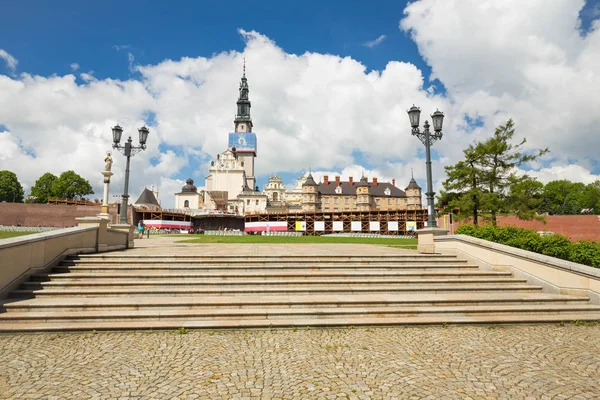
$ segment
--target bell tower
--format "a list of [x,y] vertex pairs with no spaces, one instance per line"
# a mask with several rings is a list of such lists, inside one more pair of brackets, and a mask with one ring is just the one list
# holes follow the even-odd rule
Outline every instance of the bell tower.
[[239,88],[239,94],[237,102],[237,108],[234,123],[234,132],[229,134],[229,149],[235,152],[237,158],[239,158],[244,169],[246,182],[245,186],[253,190],[256,186],[256,180],[254,170],[254,164],[257,148],[257,141],[255,133],[252,132],[253,125],[250,113],[251,103],[249,99],[249,89],[246,74],[246,67],[244,58],[243,73]]
[[252,132],[252,122],[250,114],[251,103],[249,99],[249,89],[247,79],[245,73],[246,71],[245,60],[244,58],[243,75],[241,79],[239,90],[239,96],[237,102],[237,112],[234,120],[235,132],[238,133],[245,133]]

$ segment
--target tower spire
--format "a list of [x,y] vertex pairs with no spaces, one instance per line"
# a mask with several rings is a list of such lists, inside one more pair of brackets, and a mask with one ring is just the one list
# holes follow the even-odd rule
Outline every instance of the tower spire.
[[243,62],[243,73],[239,88],[239,96],[237,102],[237,110],[234,122],[236,132],[252,132],[252,122],[250,114],[251,103],[249,99],[249,89],[246,74],[246,61],[244,57]]

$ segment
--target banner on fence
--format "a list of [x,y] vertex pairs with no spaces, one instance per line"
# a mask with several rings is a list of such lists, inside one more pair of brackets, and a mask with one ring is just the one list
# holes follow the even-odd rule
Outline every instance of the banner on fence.
[[352,221],[351,224],[351,230],[354,231],[359,231],[359,233],[362,229],[362,226],[361,221]]
[[398,222],[396,221],[387,221],[388,231],[398,231]]
[[306,221],[296,221],[295,226],[295,230],[298,231],[306,231]]
[[315,221],[314,224],[314,231],[325,231],[325,222],[323,221]]
[[160,220],[153,220],[147,219],[143,220],[144,224],[147,228],[168,229],[183,229],[187,230],[192,228],[193,224],[189,221],[182,221]]
[[417,227],[417,225],[416,221],[407,221],[406,223],[406,227],[407,231],[412,232],[412,231],[416,231]]
[[270,221],[268,222],[246,222],[244,231],[248,232],[252,232],[273,231],[287,231],[287,221]]
[[380,231],[380,222],[378,221],[370,221],[369,224],[369,230],[372,231]]
[[336,231],[343,231],[343,222],[341,221],[334,221],[333,224],[333,230]]

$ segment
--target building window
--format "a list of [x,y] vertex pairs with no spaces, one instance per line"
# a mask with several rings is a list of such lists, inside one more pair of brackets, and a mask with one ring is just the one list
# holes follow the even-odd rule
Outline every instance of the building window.
[[189,208],[189,200],[185,200],[184,203],[184,207]]
[[405,205],[409,202],[408,201],[407,199],[404,199],[404,203]]
[[324,203],[327,204],[329,203],[329,199],[327,196],[324,200]]
[[250,199],[247,199],[246,202],[247,205],[250,205]]
[[334,204],[338,204],[338,198],[334,198]]
[[349,198],[345,198],[345,204],[349,204]]
[[378,198],[376,201],[376,205],[379,206],[380,205],[380,201]]
[[392,203],[391,199],[388,199],[388,205],[391,205]]
[[256,200],[255,204],[258,206],[259,204],[259,200]]
[[396,199],[396,205],[399,205],[399,199]]

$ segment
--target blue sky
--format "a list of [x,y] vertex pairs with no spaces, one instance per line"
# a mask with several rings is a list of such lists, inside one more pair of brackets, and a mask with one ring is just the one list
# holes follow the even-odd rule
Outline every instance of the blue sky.
[[[383,69],[388,61],[400,59],[411,62],[426,72],[429,68],[419,56],[417,46],[398,27],[406,1],[376,1],[367,6],[361,1],[324,1],[283,2],[271,0],[261,1],[119,1],[85,2],[70,0],[55,2],[23,0],[3,3],[0,30],[0,46],[17,58],[22,70],[43,75],[69,73],[71,63],[78,63],[83,70],[94,70],[96,78],[129,78],[127,52],[131,52],[140,64],[154,64],[166,59],[177,59],[184,57],[208,56],[226,50],[243,50],[244,44],[237,29],[256,30],[273,39],[287,52],[299,54],[307,51],[350,56],[362,62],[370,69]],[[364,47],[364,43],[375,39],[386,34],[386,39],[376,48]],[[114,46],[131,46],[118,52]]]
[[[27,188],[46,170],[77,169],[96,186],[93,169],[84,162],[108,146],[109,124],[124,121],[128,131],[143,122],[151,125],[150,149],[135,160],[132,168],[145,169],[132,184],[133,193],[152,183],[165,187],[168,194],[189,176],[201,184],[211,157],[225,148],[235,106],[242,57],[247,57],[253,116],[259,143],[259,185],[275,170],[288,183],[310,166],[321,174],[357,174],[364,168],[373,175],[407,184],[412,167],[421,186],[425,183],[423,146],[405,130],[407,123],[405,111],[415,101],[428,114],[440,106],[447,114],[446,137],[434,147],[434,171],[439,188],[444,166],[458,161],[463,147],[489,134],[509,117],[515,118],[519,134],[528,138],[532,148],[550,146],[553,154],[539,165],[528,166],[543,180],[563,178],[590,181],[600,174],[600,160],[588,139],[594,137],[597,76],[594,21],[600,16],[600,0],[544,0],[481,2],[477,0],[355,1],[252,1],[104,1],[100,2],[23,0],[0,4],[0,77],[0,89],[6,93],[0,112],[0,168],[21,164],[18,173]],[[315,91],[325,78],[327,87],[342,86],[358,96],[325,98],[330,91]],[[65,91],[74,104],[90,104],[84,111],[51,100],[56,92]],[[58,156],[47,149],[56,145],[60,136],[62,151],[60,167],[51,161]],[[313,85],[313,97],[303,97],[300,85]],[[178,92],[173,89],[181,80],[190,85]],[[563,113],[573,120],[547,118]],[[65,132],[79,135],[75,144]],[[297,150],[315,145],[312,153]],[[21,82],[29,91],[20,90],[14,83]],[[557,87],[564,80],[569,89]],[[343,116],[340,110],[354,110]],[[498,9],[490,12],[489,3]],[[579,79],[586,76],[592,84]]]

